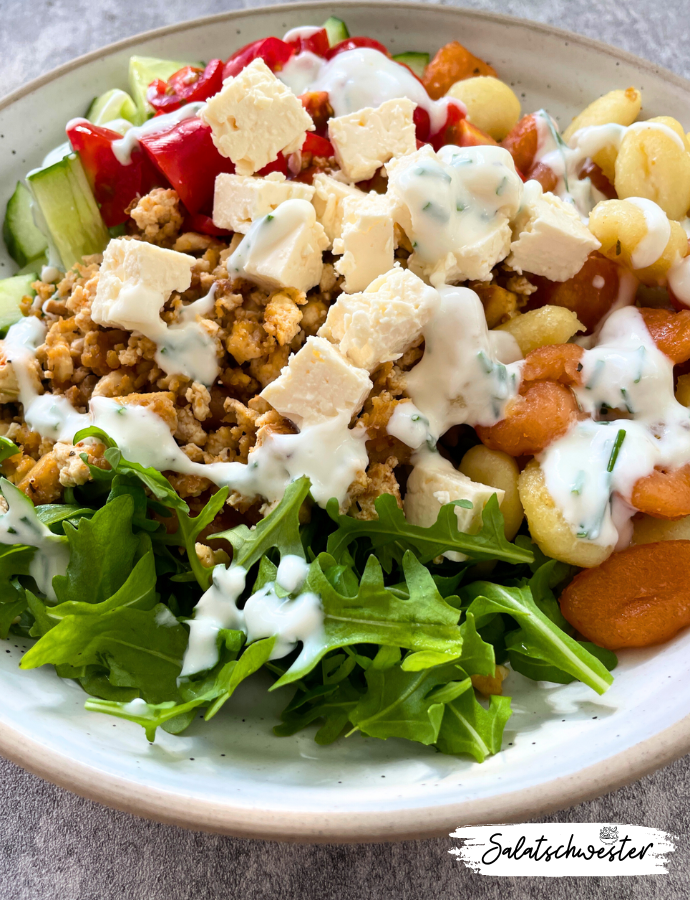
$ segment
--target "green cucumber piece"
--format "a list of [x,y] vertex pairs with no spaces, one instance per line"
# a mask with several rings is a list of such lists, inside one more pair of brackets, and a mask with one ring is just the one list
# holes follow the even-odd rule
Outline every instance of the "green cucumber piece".
[[334,16],[330,16],[326,21],[322,27],[326,30],[329,42],[331,47],[340,42],[350,37],[349,31],[343,20]]
[[4,337],[9,327],[21,319],[22,315],[19,306],[21,299],[26,295],[34,296],[35,292],[30,285],[39,278],[37,273],[33,272],[28,274],[20,275],[0,280],[0,337]]
[[400,54],[394,55],[393,60],[406,65],[420,78],[423,78],[424,71],[429,62],[430,57],[429,53],[416,52],[412,51],[408,51]]
[[131,122],[135,125],[141,124],[143,120],[133,99],[127,92],[116,88],[108,91],[93,100],[86,114],[86,118],[95,125],[103,125],[115,119],[121,118]]
[[174,61],[150,57],[131,56],[129,64],[129,82],[130,92],[136,106],[141,122],[147,119],[155,112],[146,99],[146,91],[151,82],[156,79],[167,81],[173,74],[190,63],[179,61]]
[[85,255],[100,253],[104,250],[109,240],[109,236],[77,153],[71,153],[52,166],[34,171],[27,176],[28,183],[54,246],[61,259],[64,268],[69,269]]
[[37,227],[33,219],[31,207],[31,193],[22,182],[18,182],[14,192],[7,204],[5,218],[3,226],[3,237],[8,251],[13,260],[21,267],[43,254],[48,245],[47,239]]

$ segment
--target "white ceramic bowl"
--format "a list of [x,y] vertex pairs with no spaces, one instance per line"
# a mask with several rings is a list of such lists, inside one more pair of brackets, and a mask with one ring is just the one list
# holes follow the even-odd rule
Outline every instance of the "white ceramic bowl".
[[[512,674],[508,682],[515,712],[506,729],[504,752],[479,765],[400,740],[379,741],[355,736],[324,748],[312,742],[312,728],[292,738],[275,738],[271,731],[286,696],[266,695],[264,683],[249,683],[209,725],[197,722],[180,738],[160,732],[156,744],[148,745],[139,726],[83,711],[84,693],[74,684],[60,679],[49,669],[21,673],[17,667],[24,643],[12,639],[0,648],[0,752],[26,768],[76,792],[131,812],[180,825],[250,837],[313,841],[387,840],[447,833],[458,824],[525,819],[608,791],[663,765],[690,750],[690,717],[686,717],[690,661],[690,633],[658,649],[622,653],[613,688],[601,699],[583,685],[544,686]],[[64,140],[65,121],[84,112],[93,96],[113,86],[126,87],[127,59],[133,53],[174,58],[223,58],[248,41],[302,24],[321,24],[332,11],[345,17],[352,33],[377,37],[394,51],[432,51],[455,37],[491,63],[521,97],[525,112],[545,106],[564,123],[590,100],[608,90],[633,85],[643,89],[645,114],[671,114],[690,127],[690,82],[621,51],[557,29],[505,17],[429,5],[311,3],[220,15],[155,31],[89,54],[26,86],[0,103],[0,183],[5,199],[16,181],[40,161],[46,151]],[[0,273],[13,271],[7,256],[0,259]]]

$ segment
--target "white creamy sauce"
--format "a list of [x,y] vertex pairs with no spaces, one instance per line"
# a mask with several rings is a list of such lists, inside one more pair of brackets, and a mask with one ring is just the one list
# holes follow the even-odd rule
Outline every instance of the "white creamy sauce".
[[3,479],[2,491],[9,508],[4,514],[0,515],[0,544],[9,545],[26,545],[37,548],[29,567],[29,573],[34,579],[40,591],[53,601],[57,600],[51,583],[56,575],[65,575],[70,554],[66,538],[53,534],[48,527],[40,521],[30,500],[11,483]]
[[[511,155],[503,148],[491,146],[465,147],[445,146],[436,154],[421,157],[413,164],[391,171],[390,180],[396,195],[400,197],[409,211],[411,222],[409,237],[412,242],[416,260],[427,266],[433,266],[452,253],[460,253],[463,248],[476,244],[489,236],[500,224],[516,214],[522,197],[522,183],[515,170]],[[429,279],[437,287],[439,279],[433,273]],[[444,280],[445,268],[437,274]]]
[[549,492],[577,536],[606,546],[617,545],[620,534],[634,510],[625,503],[617,505],[615,522],[610,501],[614,493],[629,502],[636,481],[652,472],[656,466],[678,467],[690,460],[690,411],[674,400],[672,363],[655,345],[637,309],[628,306],[611,315],[601,331],[598,345],[585,353],[582,360],[583,386],[574,389],[581,408],[592,417],[599,417],[602,407],[621,411],[608,422],[591,419],[576,423],[565,436],[551,444],[539,458]]
[[[204,102],[191,102],[172,112],[153,117],[141,125],[129,128],[122,137],[112,143],[112,150],[117,160],[123,165],[130,165],[132,152],[139,146],[139,138],[167,130],[185,119],[197,116],[199,111],[205,104]],[[87,121],[76,119],[71,121],[67,127],[79,121]]]
[[304,662],[315,656],[324,642],[324,615],[320,597],[312,592],[299,593],[294,599],[277,595],[276,586],[291,594],[299,592],[306,577],[308,565],[301,557],[287,556],[281,559],[275,582],[270,582],[250,596],[241,610],[236,605],[245,587],[247,571],[242,566],[218,567],[213,570],[212,584],[196,606],[190,625],[189,645],[185,654],[181,676],[188,676],[210,668],[218,661],[218,634],[221,629],[235,629],[245,633],[248,643],[275,636],[276,640],[270,659],[286,657],[300,642],[304,645],[299,660]]
[[290,42],[300,39],[305,39],[310,37],[322,30],[322,26],[297,26],[287,31],[283,37],[283,42]]
[[631,256],[631,261],[634,269],[642,269],[655,263],[662,255],[667,245],[671,235],[671,227],[670,222],[664,211],[653,201],[643,198],[632,197],[626,199],[641,210],[644,214],[647,230],[646,234],[635,248]]
[[[304,475],[310,477],[312,495],[318,504],[325,505],[332,496],[344,505],[348,488],[358,473],[365,470],[368,463],[366,448],[366,429],[360,428],[350,429],[347,413],[307,427],[297,434],[270,434],[261,446],[250,452],[247,464],[237,462],[204,464],[192,462],[178,445],[163,419],[143,406],[121,404],[110,398],[93,396],[88,413],[78,413],[65,397],[48,393],[38,395],[28,368],[45,336],[45,326],[35,317],[26,317],[10,328],[4,343],[4,351],[17,376],[26,421],[34,431],[50,439],[71,442],[76,432],[91,425],[101,428],[117,443],[126,459],[163,471],[173,471],[207,478],[218,486],[227,486],[250,499],[262,497],[271,502],[279,500],[290,482]],[[208,302],[208,297],[196,302]]]
[[303,94],[310,90],[310,86],[317,80],[324,64],[324,59],[310,51],[303,51],[290,58],[277,75],[282,82],[287,85],[296,96]]
[[[406,68],[373,48],[357,48],[340,53],[328,61],[321,60],[318,69],[312,59],[302,62],[303,53],[293,57],[277,75],[282,80],[296,93],[303,93],[307,91],[326,91],[336,116],[342,116],[367,108],[376,108],[388,100],[407,97],[429,113],[432,133],[439,131],[445,124],[449,102],[465,111],[465,107],[460,101],[443,98],[437,101],[432,101],[422,83]],[[302,69],[313,65],[313,80],[305,83]]]
[[599,290],[604,287],[605,283],[603,276],[597,274],[593,278],[592,285],[595,289]]
[[260,283],[261,277],[246,271],[245,267],[251,261],[253,269],[258,265],[269,270],[271,257],[280,254],[281,246],[292,233],[313,218],[313,208],[310,202],[302,199],[288,199],[279,204],[274,211],[253,222],[235,250],[226,262],[228,273],[252,281]]
[[520,382],[521,362],[504,365],[494,355],[483,307],[477,293],[465,287],[446,286],[439,289],[441,304],[424,330],[425,348],[423,359],[406,375],[406,388],[419,412],[428,420],[430,436],[436,440],[455,424],[492,425],[504,417],[506,404],[517,394]]
[[686,256],[671,267],[668,273],[668,283],[675,297],[682,303],[690,307],[690,256]]
[[161,318],[156,322],[141,324],[138,330],[157,344],[155,362],[168,374],[181,374],[210,387],[219,375],[219,367],[214,340],[199,321],[198,317],[208,315],[213,309],[216,286],[215,282],[208,294],[183,308],[178,315],[177,321],[170,326]]
[[413,449],[417,450],[428,440],[430,424],[428,420],[411,401],[397,404],[387,424],[387,433]]

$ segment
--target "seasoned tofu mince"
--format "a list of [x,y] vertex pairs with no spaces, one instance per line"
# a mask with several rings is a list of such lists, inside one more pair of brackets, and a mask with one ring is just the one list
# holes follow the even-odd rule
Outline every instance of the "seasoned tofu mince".
[[49,664],[85,689],[87,708],[139,724],[152,742],[159,727],[175,735],[227,704],[246,678],[285,697],[276,736],[308,728],[321,745],[352,734],[405,738],[480,761],[500,750],[513,686],[522,678],[563,684],[578,680],[601,694],[611,685],[617,650],[667,641],[690,623],[684,575],[690,562],[690,148],[683,124],[665,115],[640,121],[641,94],[620,84],[578,114],[564,132],[545,109],[521,115],[520,101],[490,65],[453,40],[436,52],[391,53],[376,39],[350,36],[344,22],[332,16],[325,24],[265,38],[204,65],[132,56],[128,92],[114,87],[66,125],[67,141],[17,184],[7,205],[3,237],[19,271],[0,283],[0,550],[3,562],[0,635],[30,639],[21,669]]

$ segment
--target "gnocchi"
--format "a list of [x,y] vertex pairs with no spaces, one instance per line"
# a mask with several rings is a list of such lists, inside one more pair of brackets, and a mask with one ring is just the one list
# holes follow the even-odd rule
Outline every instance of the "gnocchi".
[[[650,234],[650,222],[644,208],[628,200],[601,201],[592,211],[589,220],[589,228],[601,243],[600,252],[609,259],[625,267],[647,286],[665,285],[668,272],[673,264],[688,254],[688,240],[684,230],[677,221],[668,221],[669,236],[665,246],[661,249],[657,258],[650,264],[640,265],[646,259],[649,242],[644,243]],[[662,234],[663,220],[658,231]]]
[[462,101],[467,108],[467,117],[469,121],[487,133],[497,141],[502,141],[517,123],[521,113],[520,101],[512,89],[505,83],[490,75],[480,75],[459,81],[452,85],[446,96]]
[[684,218],[690,206],[690,155],[683,129],[677,121],[668,117],[661,117],[628,129],[623,137],[615,160],[614,185],[619,198],[641,197],[652,200],[664,210],[670,219],[680,220]]
[[603,546],[590,541],[578,538],[570,527],[548,491],[543,473],[537,461],[533,459],[522,472],[519,479],[519,494],[528,522],[532,538],[546,555],[567,563],[585,568],[591,568],[599,565],[613,553],[613,546]]
[[503,490],[504,494],[500,507],[504,520],[504,527],[506,538],[512,541],[524,518],[524,513],[518,490],[519,468],[514,458],[503,452],[490,449],[482,445],[477,445],[468,450],[463,457],[458,470],[473,481]]
[[581,128],[612,123],[628,126],[635,122],[640,112],[642,99],[640,91],[632,87],[622,90],[613,90],[595,100],[574,118],[563,134],[563,139],[567,142]]
[[560,306],[546,305],[534,310],[520,314],[497,326],[497,330],[508,331],[516,340],[523,356],[540,347],[555,344],[563,344],[567,342],[578,332],[585,331],[585,327],[578,319],[576,314],[570,310]]

